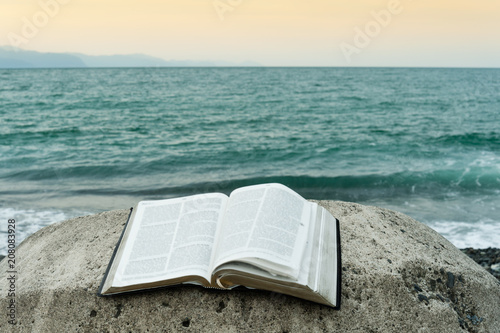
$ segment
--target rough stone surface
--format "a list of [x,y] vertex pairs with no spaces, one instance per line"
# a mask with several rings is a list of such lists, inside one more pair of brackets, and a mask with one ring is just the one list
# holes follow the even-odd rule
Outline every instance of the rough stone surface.
[[[340,220],[342,244],[342,304],[339,310],[275,293],[253,290],[218,291],[192,286],[182,286],[107,298],[98,297],[96,293],[116,243],[127,218],[128,210],[113,211],[66,221],[46,227],[25,240],[17,249],[16,313],[18,325],[9,325],[3,313],[0,322],[0,332],[157,332],[194,331],[234,332],[249,331],[292,332],[489,332],[500,332],[500,284],[493,276],[430,228],[400,213],[383,209],[336,201],[320,201]],[[6,314],[7,302],[7,260],[0,262],[0,307]]]

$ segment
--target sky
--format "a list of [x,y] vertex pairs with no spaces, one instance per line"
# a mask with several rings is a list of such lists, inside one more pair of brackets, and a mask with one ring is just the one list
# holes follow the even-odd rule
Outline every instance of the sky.
[[8,45],[41,52],[75,52],[98,55],[142,53],[168,60],[221,61],[241,62],[253,61],[266,66],[358,66],[453,67],[500,67],[500,1],[496,0],[364,0],[350,1],[328,0],[52,0],[0,0],[0,45]]

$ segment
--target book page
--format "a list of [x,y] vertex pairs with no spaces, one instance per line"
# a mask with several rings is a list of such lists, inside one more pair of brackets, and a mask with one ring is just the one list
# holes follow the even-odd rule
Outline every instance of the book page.
[[273,273],[297,278],[308,235],[309,225],[312,214],[311,204],[296,193],[281,184],[266,184],[246,187],[234,191],[231,195],[226,209],[226,213],[217,242],[214,267],[233,260],[251,263]]
[[210,276],[209,268],[217,225],[222,218],[222,213],[226,206],[227,196],[220,194],[204,194],[174,199],[154,201],[144,201],[139,203],[130,234],[115,276],[114,286],[123,286],[133,284],[145,283],[191,275],[197,275],[209,280]]

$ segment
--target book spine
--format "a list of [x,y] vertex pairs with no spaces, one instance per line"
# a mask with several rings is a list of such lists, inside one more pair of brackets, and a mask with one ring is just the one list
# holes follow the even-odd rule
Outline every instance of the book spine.
[[336,302],[335,307],[339,309],[340,311],[341,301],[341,282],[342,270],[341,249],[340,227],[340,222],[336,217],[336,223],[337,235],[336,233],[337,241],[337,286],[336,291],[337,289]]

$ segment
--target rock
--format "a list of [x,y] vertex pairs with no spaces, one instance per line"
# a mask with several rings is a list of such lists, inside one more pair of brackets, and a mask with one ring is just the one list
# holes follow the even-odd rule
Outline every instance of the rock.
[[18,278],[15,282],[15,300],[17,325],[9,325],[5,319],[9,298],[6,261],[0,262],[0,307],[5,313],[0,325],[0,332],[160,332],[183,331],[228,332],[251,331],[298,332],[304,331],[327,332],[335,331],[344,332],[500,332],[500,284],[496,279],[441,236],[426,226],[400,213],[384,209],[343,202],[321,201],[340,221],[342,248],[342,302],[340,310],[271,292],[241,289],[229,291],[212,290],[194,286],[183,286],[105,298],[95,295],[128,215],[128,210],[113,211],[70,220],[43,228],[19,245],[16,254]]
[[454,287],[455,282],[455,278],[453,274],[454,273],[448,272],[447,273],[447,287],[450,289]]
[[469,248],[460,250],[466,254],[494,276],[500,281],[500,266],[495,264],[500,263],[500,249],[498,248],[477,249]]

